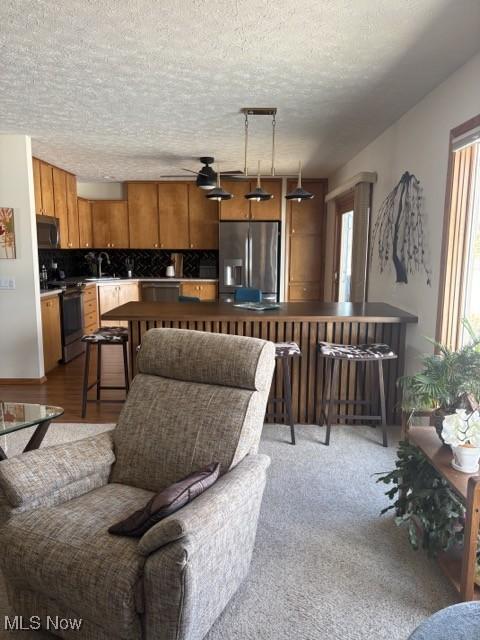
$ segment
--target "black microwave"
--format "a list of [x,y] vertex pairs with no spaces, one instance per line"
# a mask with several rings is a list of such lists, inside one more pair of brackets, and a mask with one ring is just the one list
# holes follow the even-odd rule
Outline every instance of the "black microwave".
[[37,239],[39,249],[55,249],[59,248],[60,239],[58,219],[52,216],[36,215]]

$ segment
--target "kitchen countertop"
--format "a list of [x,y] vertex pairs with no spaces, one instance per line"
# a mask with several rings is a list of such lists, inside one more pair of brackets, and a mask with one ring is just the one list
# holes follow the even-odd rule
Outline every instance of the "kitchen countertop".
[[241,321],[248,320],[331,322],[408,323],[414,323],[419,320],[416,316],[390,305],[382,303],[333,303],[311,302],[293,302],[281,303],[277,309],[261,311],[256,311],[237,307],[232,304],[221,302],[197,302],[191,303],[169,302],[129,302],[102,314],[102,320],[128,320],[132,321],[155,320],[199,320],[216,321],[237,319]]
[[58,288],[59,289],[54,289],[43,291],[41,290],[40,294],[40,298],[42,299],[57,296],[61,293],[62,293],[62,289]]

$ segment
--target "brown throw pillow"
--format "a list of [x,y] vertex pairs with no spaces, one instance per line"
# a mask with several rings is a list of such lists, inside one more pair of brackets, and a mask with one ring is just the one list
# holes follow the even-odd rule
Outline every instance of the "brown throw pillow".
[[202,469],[194,472],[166,488],[159,493],[153,496],[143,508],[136,511],[123,520],[113,525],[108,529],[109,533],[126,536],[139,537],[159,521],[174,513],[198,496],[215,483],[219,475],[220,467],[219,463],[213,463]]

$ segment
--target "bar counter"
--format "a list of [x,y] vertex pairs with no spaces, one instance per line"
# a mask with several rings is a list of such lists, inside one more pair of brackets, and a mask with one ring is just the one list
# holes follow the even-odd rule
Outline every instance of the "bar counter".
[[[403,373],[404,363],[406,325],[417,322],[417,317],[390,305],[379,303],[342,303],[296,302],[282,303],[278,309],[259,312],[236,307],[231,304],[218,302],[172,303],[130,302],[104,313],[101,319],[112,324],[121,321],[128,321],[130,336],[129,344],[131,359],[135,374],[135,354],[144,332],[152,328],[172,327],[262,338],[276,342],[295,341],[300,347],[303,357],[294,359],[292,369],[292,396],[295,421],[301,423],[319,423],[325,378],[325,361],[317,354],[317,342],[324,341],[351,344],[382,342],[389,344],[398,355],[398,359],[385,362],[385,378],[388,420],[391,424],[400,422],[399,397],[396,381]],[[368,366],[364,374],[357,376],[356,366],[347,361],[342,361],[340,371],[340,399],[345,400],[359,400],[365,395],[374,399],[375,407],[378,402],[377,391],[378,385]],[[276,396],[281,395],[281,376],[276,374],[273,387]],[[345,413],[353,413],[353,407],[349,407]]]

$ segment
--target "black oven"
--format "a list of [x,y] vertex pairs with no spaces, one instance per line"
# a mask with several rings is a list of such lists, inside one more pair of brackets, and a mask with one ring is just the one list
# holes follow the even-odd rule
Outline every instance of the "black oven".
[[85,345],[80,340],[83,334],[83,290],[79,286],[65,289],[60,296],[62,338],[63,358],[63,362],[68,362],[85,351]]

